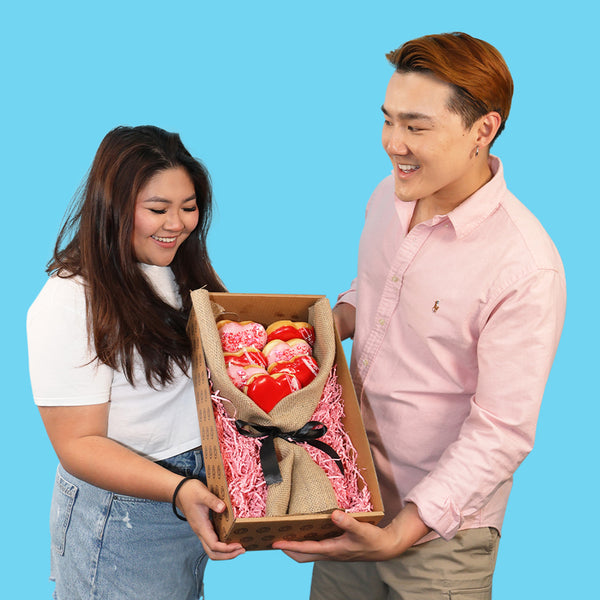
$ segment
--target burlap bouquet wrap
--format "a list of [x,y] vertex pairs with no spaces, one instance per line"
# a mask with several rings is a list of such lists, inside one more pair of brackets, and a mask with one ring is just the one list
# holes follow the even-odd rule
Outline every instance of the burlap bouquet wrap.
[[[313,355],[319,366],[319,373],[309,385],[285,397],[268,413],[259,408],[250,398],[236,387],[228,376],[215,317],[225,310],[211,302],[208,291],[200,289],[190,293],[196,314],[206,361],[214,387],[233,405],[224,407],[233,418],[264,426],[275,426],[286,432],[298,430],[309,421],[320,399],[324,387],[335,360],[335,337],[332,313],[328,300],[324,298],[318,300],[309,309],[308,321],[315,329],[315,340]],[[270,517],[288,514],[306,514],[329,511],[338,507],[334,491],[326,474],[311,458],[303,447],[275,437],[275,446],[279,461],[282,482],[269,485],[266,506],[266,516]]]

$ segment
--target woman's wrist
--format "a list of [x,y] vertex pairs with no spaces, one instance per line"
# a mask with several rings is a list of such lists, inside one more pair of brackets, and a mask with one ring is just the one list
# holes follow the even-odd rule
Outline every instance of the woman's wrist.
[[184,484],[191,480],[198,479],[197,477],[193,476],[186,476],[181,479],[175,488],[172,497],[171,503],[173,512],[177,518],[183,521],[187,521],[187,518],[178,511],[177,502],[177,498],[180,491]]

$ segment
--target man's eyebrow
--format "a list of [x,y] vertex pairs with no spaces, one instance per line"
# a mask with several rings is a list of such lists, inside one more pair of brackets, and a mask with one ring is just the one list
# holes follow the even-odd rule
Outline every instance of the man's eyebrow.
[[[430,116],[423,113],[414,112],[410,112],[406,113],[402,112],[394,115],[401,120],[425,120],[433,123],[434,119]],[[388,117],[392,116],[388,112],[383,104],[381,107],[382,112]]]

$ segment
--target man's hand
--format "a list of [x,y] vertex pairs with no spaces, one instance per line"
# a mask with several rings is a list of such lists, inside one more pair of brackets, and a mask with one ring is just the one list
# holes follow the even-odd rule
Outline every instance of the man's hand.
[[341,511],[333,511],[332,520],[344,533],[338,537],[317,542],[313,541],[294,542],[290,541],[278,541],[273,544],[273,548],[282,550],[289,556],[298,562],[308,562],[318,560],[357,561],[382,561],[398,556],[429,532],[429,528],[421,521],[415,504],[408,504],[388,526],[383,528],[357,521],[350,515]]

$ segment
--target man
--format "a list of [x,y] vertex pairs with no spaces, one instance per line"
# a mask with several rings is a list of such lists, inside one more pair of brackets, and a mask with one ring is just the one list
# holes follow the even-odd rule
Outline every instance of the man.
[[565,279],[560,257],[538,220],[507,190],[500,160],[489,154],[490,146],[503,129],[510,110],[513,82],[502,56],[490,44],[461,33],[428,36],[408,42],[387,56],[396,69],[390,80],[382,109],[384,117],[382,143],[392,162],[394,173],[381,182],[370,199],[359,251],[358,274],[350,290],[341,295],[333,311],[341,337],[353,337],[352,372],[379,477],[386,515],[382,528],[360,523],[338,510],[331,517],[345,533],[335,539],[318,542],[279,542],[273,545],[299,561],[315,560],[311,599],[455,598],[460,592],[474,598],[490,598],[498,541],[514,471],[532,448],[540,402],[561,333],[565,309]]

